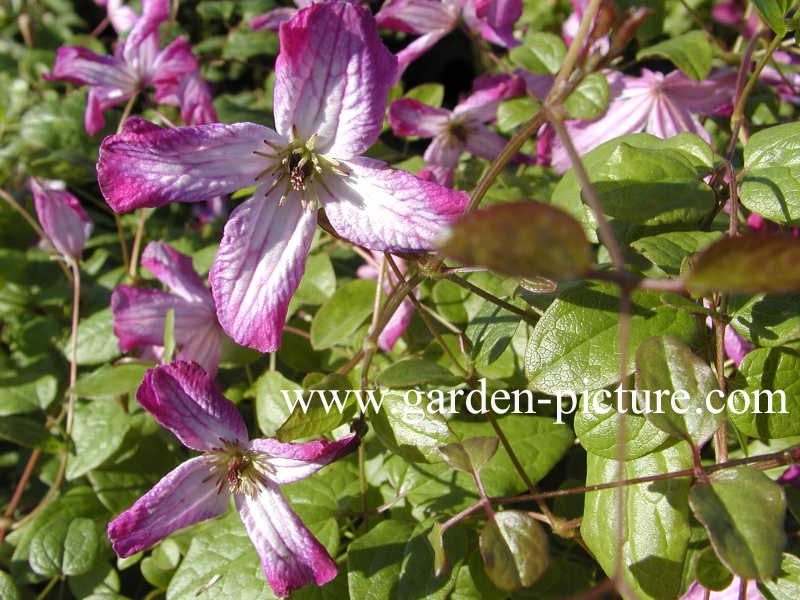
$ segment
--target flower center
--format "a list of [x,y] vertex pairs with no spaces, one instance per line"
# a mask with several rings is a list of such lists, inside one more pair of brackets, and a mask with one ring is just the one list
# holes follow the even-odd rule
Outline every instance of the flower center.
[[268,484],[268,474],[274,473],[273,467],[264,460],[264,455],[254,451],[241,448],[238,441],[220,440],[223,445],[203,454],[211,469],[211,473],[206,481],[216,476],[217,482],[217,490],[220,494],[226,485],[232,494],[242,494],[254,497],[262,487]]
[[314,151],[316,139],[316,133],[306,143],[298,139],[295,131],[294,140],[284,147],[265,139],[264,144],[269,147],[270,151],[255,151],[255,154],[269,159],[270,163],[264,170],[257,175],[256,180],[260,180],[269,175],[272,179],[267,194],[281,185],[283,189],[279,203],[282,206],[291,190],[302,193],[301,200],[306,207],[311,207],[316,199],[312,184],[318,182],[327,189],[321,175],[328,171],[341,175],[349,175],[348,171],[337,160],[321,155]]

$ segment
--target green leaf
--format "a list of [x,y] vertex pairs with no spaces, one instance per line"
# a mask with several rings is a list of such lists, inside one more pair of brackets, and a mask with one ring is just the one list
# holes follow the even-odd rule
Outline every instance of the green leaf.
[[225,517],[203,522],[194,529],[189,550],[169,584],[166,596],[168,600],[195,600],[199,598],[213,598],[217,600],[241,600],[245,598],[272,600],[276,598],[266,580],[258,557],[236,511],[229,511]]
[[173,308],[167,310],[165,318],[163,337],[163,360],[165,363],[172,362],[176,347],[175,334],[175,312]]
[[525,96],[526,97],[515,98],[502,102],[499,106],[497,112],[497,125],[501,132],[507,133],[528,122],[534,115],[539,108],[539,103],[532,98]]
[[409,358],[393,364],[380,373],[377,380],[381,385],[390,388],[402,388],[418,386],[422,384],[449,383],[456,383],[457,380],[449,370],[432,361],[420,358]]
[[800,346],[796,344],[790,346],[765,349],[757,349],[747,354],[738,368],[747,383],[741,391],[734,390],[729,393],[729,417],[739,431],[747,435],[764,439],[772,439],[800,435]]
[[683,151],[666,148],[655,150],[640,148],[621,142],[609,156],[605,164],[592,173],[592,181],[596,188],[606,214],[632,224],[657,225],[676,223],[697,223],[713,210],[715,203],[713,190],[698,177],[696,168],[691,157],[687,157]]
[[576,119],[593,119],[601,116],[605,111],[609,102],[609,88],[605,76],[599,71],[588,75],[566,99],[564,105],[570,117]]
[[62,518],[49,523],[47,528],[39,531],[31,540],[29,555],[29,562],[32,570],[38,574],[47,576],[62,575],[78,575],[88,572],[93,566],[101,548],[105,546],[105,540],[98,529],[98,525],[94,520],[87,518],[78,518],[74,519]]
[[376,286],[375,281],[365,280],[355,280],[344,285],[335,292],[328,301],[323,304],[313,319],[310,330],[312,346],[316,349],[328,348],[349,339],[373,310]]
[[444,98],[444,86],[438,83],[425,83],[417,86],[407,91],[404,96],[418,101],[429,106],[437,107],[441,107]]
[[729,586],[732,580],[733,576],[729,570],[721,563],[712,548],[708,547],[698,554],[694,562],[694,567],[695,579],[704,587],[708,589],[717,591],[722,590]]
[[368,532],[352,542],[348,549],[348,584],[350,597],[368,600],[394,597],[407,542],[413,533],[415,524],[396,520],[386,520],[379,523]]
[[248,28],[241,28],[237,27],[232,29],[226,38],[221,58],[245,62],[254,57],[260,55],[275,56],[278,52],[278,40],[272,31],[253,31]]
[[31,448],[38,448],[47,452],[56,452],[61,449],[62,445],[52,436],[41,422],[30,418],[12,415],[10,416],[0,417],[0,439],[6,440],[19,445]]
[[694,292],[720,291],[731,293],[752,294],[762,292],[786,292],[800,290],[800,240],[786,236],[767,234],[754,233],[732,238],[724,238],[714,243],[696,259],[686,279],[686,286]]
[[[289,441],[305,437],[316,437],[329,432],[350,419],[360,407],[356,396],[360,396],[362,390],[351,390],[352,385],[346,377],[334,373],[326,376],[308,389],[298,398],[299,389],[281,390],[282,400],[288,407],[288,402],[294,402],[294,407],[290,415],[277,431],[275,435],[280,441]],[[361,400],[365,403],[369,401],[366,395]]]
[[499,440],[497,437],[482,436],[467,439],[462,442],[456,442],[443,446],[438,449],[444,461],[454,469],[464,472],[478,474],[485,465],[497,452]]
[[130,419],[116,402],[96,400],[89,402],[77,402],[75,408],[72,436],[75,454],[71,453],[67,465],[66,476],[69,481],[83,475],[102,464],[115,453],[122,444],[124,436],[130,428]]
[[[619,380],[619,296],[616,286],[604,283],[591,283],[567,292],[551,304],[534,328],[526,353],[526,370],[533,388],[554,395],[561,391],[591,389],[598,389]],[[696,329],[696,322],[693,316],[662,305],[658,294],[636,291],[632,296],[632,312],[629,354],[630,360],[628,374],[632,371],[636,349],[642,341],[655,335],[672,335],[686,342],[690,341]]]
[[255,401],[256,419],[260,430],[265,436],[272,437],[291,414],[291,408],[287,406],[283,394],[284,390],[292,395],[294,390],[302,389],[300,385],[286,378],[279,371],[265,371],[256,381],[253,386]]
[[390,450],[413,462],[427,461],[434,462],[441,460],[438,451],[438,447],[453,441],[453,435],[439,409],[441,405],[426,400],[422,393],[415,390],[410,390],[404,393],[381,390],[382,404],[381,409],[370,415],[370,422],[379,440]]
[[336,278],[332,264],[327,253],[322,252],[308,256],[304,273],[293,299],[301,304],[320,305],[330,298],[336,290]]
[[[616,409],[618,395],[615,388],[612,396],[613,400],[606,398],[605,393],[598,390],[589,391],[587,395],[581,399],[582,404],[579,411],[575,414],[573,426],[581,445],[589,452],[608,459],[616,459],[618,455],[618,443],[623,445],[622,459],[630,460],[640,458],[667,444],[670,439],[670,435],[659,429],[642,416],[629,411],[622,416]],[[619,418],[625,418],[625,440],[619,440]],[[630,403],[630,393],[628,392],[621,398],[623,402]],[[564,395],[564,400],[571,403],[571,397]]]
[[694,30],[638,51],[636,58],[640,61],[647,58],[660,57],[671,61],[688,76],[698,81],[706,78],[711,70],[712,48],[704,32]]
[[770,127],[757,132],[751,136],[744,148],[745,171],[739,189],[740,200],[748,209],[759,214],[767,219],[783,225],[800,226],[800,122]]
[[0,596],[5,600],[20,600],[19,590],[16,586],[12,577],[4,571],[0,571]]
[[558,72],[566,55],[566,46],[560,37],[552,33],[531,31],[525,35],[524,43],[510,51],[509,57],[514,64],[536,74],[554,74]]
[[[644,401],[645,417],[658,428],[679,439],[684,439],[699,448],[706,442],[726,419],[725,406],[722,394],[712,396],[711,392],[718,389],[716,378],[708,365],[694,354],[688,346],[670,335],[646,339],[639,347],[636,353],[636,386],[639,402]],[[663,397],[658,392],[668,392]]]
[[472,357],[477,368],[482,369],[498,360],[509,345],[521,321],[521,317],[491,302],[487,301],[482,304],[480,309],[470,321],[465,331],[465,335],[472,343]]
[[746,579],[762,579],[775,577],[779,574],[783,549],[786,544],[786,538],[783,528],[786,504],[782,488],[763,473],[747,467],[737,467],[715,473],[708,483],[698,482],[693,485],[689,497],[689,503],[694,514],[703,525],[708,533],[712,546],[720,559],[732,572]]
[[434,554],[434,572],[437,577],[441,577],[451,570],[452,566],[446,553],[444,543],[442,528],[440,522],[435,522],[426,537],[430,544]]
[[766,600],[794,600],[800,596],[800,558],[794,555],[785,552],[782,557],[779,576],[771,580],[767,579],[759,582],[758,585],[759,591],[765,596]]
[[126,363],[114,366],[105,365],[94,371],[79,378],[75,386],[68,391],[83,398],[101,398],[113,396],[119,396],[133,392],[138,388],[142,381],[144,374],[152,365],[137,363]]
[[434,284],[432,292],[433,301],[437,312],[450,321],[458,324],[468,322],[468,317],[464,306],[464,302],[469,296],[469,291],[455,283],[447,280],[440,280]]
[[[573,445],[574,437],[568,426],[554,423],[553,418],[528,414],[505,414],[497,417],[497,424],[505,436],[529,479],[534,483],[545,477]],[[526,491],[527,487],[517,471],[505,449],[502,444],[493,459],[484,466],[481,472],[481,479],[488,495],[498,497],[511,496]],[[484,422],[454,420],[449,421],[452,428],[462,440],[480,436],[497,436],[490,423]],[[521,398],[522,411],[527,408],[525,400]]]
[[[623,547],[617,548],[617,495],[623,492],[618,488],[586,493],[581,531],[583,539],[608,576],[613,575],[617,562],[617,552],[622,552],[623,577],[631,587],[634,594],[625,598],[673,600],[680,595],[683,565],[689,542],[690,531],[687,505],[689,478],[675,478],[651,483],[624,487],[623,522]],[[691,454],[687,445],[682,443],[622,464],[622,475],[624,479],[653,475],[685,469],[691,466]],[[619,467],[616,461],[588,453],[586,486],[617,480]]]
[[786,33],[787,29],[784,17],[793,4],[792,0],[752,0],[754,4],[765,21],[776,34],[782,36]]
[[479,542],[481,553],[487,573],[494,584],[504,590],[511,591],[530,586],[537,581],[549,566],[549,545],[547,536],[540,524],[523,511],[507,510],[494,514],[481,531]]
[[770,295],[760,294],[750,299],[733,313],[730,325],[740,334],[752,341],[755,345],[763,347],[771,347],[784,345],[800,338],[800,315],[796,309],[800,302],[800,294],[792,294]]
[[722,233],[714,231],[710,232],[694,231],[672,231],[664,233],[641,238],[632,242],[631,246],[638,252],[642,254],[665,274],[677,278],[681,273],[680,268],[686,257],[705,248],[722,237]]
[[18,375],[12,374],[0,376],[0,416],[4,416],[38,411],[46,409],[54,400],[58,391],[59,383],[54,373],[58,373],[57,368],[51,360],[44,360],[39,363],[29,366]]
[[[80,366],[101,364],[117,358],[121,355],[117,339],[113,331],[113,315],[109,307],[93,314],[89,317],[80,321],[78,328],[77,341],[77,362]],[[63,354],[69,361],[71,352],[69,339],[62,347]]]
[[500,273],[521,277],[543,276],[556,279],[578,277],[584,274],[591,266],[591,254],[589,245],[579,223],[563,211],[544,204],[533,202],[517,202],[494,205],[474,211],[462,217],[451,226],[448,235],[439,243],[442,254],[468,265],[485,266]]

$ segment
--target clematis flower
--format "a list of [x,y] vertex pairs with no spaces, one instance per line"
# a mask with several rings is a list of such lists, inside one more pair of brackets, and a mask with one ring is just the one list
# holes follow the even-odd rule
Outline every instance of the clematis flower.
[[429,50],[439,41],[458,27],[462,19],[467,28],[490,43],[509,48],[520,44],[513,36],[513,27],[522,13],[522,0],[388,0],[376,15],[376,19],[379,25],[391,30],[421,36],[397,54],[399,66],[398,79],[410,63]]
[[[90,87],[84,121],[85,129],[92,135],[100,131],[105,123],[103,111],[127,101],[149,85],[155,87],[155,98],[157,102],[182,106],[182,118],[188,123],[194,117],[197,103],[210,103],[210,98],[197,97],[190,100],[179,97],[179,86],[184,75],[197,71],[197,64],[188,41],[181,36],[159,51],[159,26],[169,18],[169,0],[143,0],[143,15],[137,18],[125,40],[118,44],[112,56],[99,55],[84,47],[70,46],[59,48],[53,71],[43,76],[48,80],[59,80]],[[119,12],[120,7],[113,3],[109,8]],[[119,25],[123,27],[128,14]]]
[[283,596],[313,582],[321,586],[337,576],[337,567],[325,549],[304,525],[281,493],[279,486],[305,478],[357,448],[360,439],[353,433],[338,441],[317,440],[301,444],[283,443],[271,438],[249,440],[246,427],[234,404],[221,395],[211,378],[195,363],[178,362],[148,370],[136,396],[138,402],[164,427],[170,430],[186,447],[204,453],[179,465],[108,525],[107,534],[117,555],[123,558],[148,548],[175,531],[226,512],[232,496],[240,517],[260,559],[268,582],[276,594]]
[[97,168],[100,188],[110,206],[117,211],[159,206],[172,201],[197,202],[258,184],[254,196],[237,207],[230,215],[209,277],[221,327],[237,342],[265,352],[278,349],[290,299],[299,284],[317,220],[317,202],[321,204],[331,226],[340,236],[369,249],[395,253],[427,250],[435,236],[462,212],[468,200],[467,195],[419,179],[406,172],[387,167],[383,162],[359,156],[373,144],[381,129],[385,103],[395,74],[396,60],[382,44],[370,11],[352,3],[314,3],[280,27],[280,53],[276,61],[275,106],[276,131],[253,123],[212,124],[166,130],[137,118],[127,120],[123,133],[104,139]]
[[[495,120],[498,105],[504,100],[525,93],[525,83],[521,78],[502,75],[477,79],[474,92],[451,110],[429,106],[409,97],[393,101],[389,108],[388,119],[395,135],[410,135],[434,139],[425,151],[424,158],[430,165],[437,165],[451,172],[457,166],[460,155],[465,150],[476,156],[490,160],[494,160],[506,145],[507,140],[487,127],[485,123]],[[522,155],[518,155],[515,162],[523,162],[527,159]]]
[[169,310],[174,310],[174,338],[180,348],[175,357],[180,360],[190,360],[198,363],[213,376],[216,372],[220,357],[220,348],[223,332],[218,322],[211,293],[193,267],[191,258],[160,242],[150,242],[142,253],[141,264],[153,273],[157,279],[171,289],[172,294],[161,290],[119,285],[111,295],[111,307],[113,315],[113,328],[121,350],[127,352],[139,347],[144,347],[160,358],[162,350],[166,317]]
[[[606,72],[611,99],[604,115],[591,121],[567,121],[567,130],[579,154],[584,154],[604,142],[620,136],[644,131],[661,138],[668,138],[683,132],[691,132],[710,142],[710,137],[696,115],[712,115],[732,102],[734,87],[735,73],[731,71],[719,71],[701,82],[691,79],[677,70],[666,75],[643,68],[640,77],[633,77],[614,72]],[[551,164],[557,172],[564,172],[571,166],[566,152],[557,139],[553,139]]]
[[[391,350],[399,337],[405,332],[411,320],[415,306],[407,296],[400,304],[378,337],[377,344],[380,349],[386,352]],[[385,257],[382,253],[372,252],[369,260],[356,271],[359,278],[373,280],[378,280],[380,272],[385,268],[383,280],[383,291],[387,294],[391,294],[399,281],[393,270],[388,265],[384,266]],[[406,269],[405,260],[395,256],[394,261],[401,273],[405,273]]]
[[[741,579],[735,575],[728,587],[720,591],[709,591],[698,582],[694,581],[689,587],[686,593],[679,600],[738,600]],[[759,592],[756,580],[749,580],[746,585],[744,597],[748,600],[765,600],[764,596]]]
[[33,194],[35,210],[39,221],[53,248],[69,262],[78,261],[86,242],[93,228],[93,224],[75,196],[66,190],[63,182],[52,180],[41,180],[32,177],[29,181],[29,188]]

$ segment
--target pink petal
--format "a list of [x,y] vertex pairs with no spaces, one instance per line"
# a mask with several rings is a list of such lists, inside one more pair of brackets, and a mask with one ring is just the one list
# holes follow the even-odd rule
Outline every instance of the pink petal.
[[446,3],[439,0],[388,0],[375,16],[377,22],[380,27],[400,32],[420,35],[440,30],[444,30],[442,37],[448,32],[456,27],[460,11],[456,3]]
[[465,147],[465,141],[452,133],[447,129],[440,134],[436,136],[428,146],[423,156],[427,162],[452,170],[458,165],[459,158]]
[[325,176],[325,182],[331,193],[318,187],[318,193],[329,222],[340,236],[369,249],[387,252],[420,251],[430,249],[436,236],[463,212],[469,198],[465,192],[447,189],[431,182],[421,180],[404,171],[387,167],[384,163],[366,158],[358,158],[343,164],[351,173],[349,177]]
[[315,149],[334,158],[346,159],[364,152],[375,142],[382,126],[388,92],[395,78],[396,60],[380,41],[374,19],[367,9],[347,2],[316,3],[300,11],[280,29],[280,53],[277,58],[274,106],[276,129],[287,138],[291,138],[295,129],[300,140],[307,141],[316,133]]
[[800,489],[800,465],[794,464],[790,464],[775,482],[785,485],[790,485],[796,488]]
[[240,123],[231,125],[213,124],[165,129],[133,116],[126,121],[123,133],[106,137],[101,146],[97,169],[100,188],[107,202],[118,213],[142,207],[157,207],[172,201],[191,202],[203,201],[256,184],[256,176],[269,165],[268,159],[253,153],[270,149],[263,142],[283,143],[271,129],[251,123]]
[[119,34],[127,32],[132,28],[139,17],[132,8],[124,4],[122,0],[108,0],[108,2],[97,2],[97,3],[107,7],[107,14],[113,28]]
[[216,480],[210,479],[211,473],[205,457],[196,457],[183,463],[166,475],[128,509],[108,524],[107,534],[116,555],[126,557],[148,548],[175,531],[203,520],[223,514],[228,508],[229,496],[227,492],[218,494]]
[[662,86],[663,94],[686,111],[699,115],[712,115],[721,108],[732,103],[735,90],[736,72],[731,69],[721,69],[715,71],[707,78],[699,82],[688,77],[678,70],[672,72],[664,77]]
[[196,364],[189,362],[175,362],[148,370],[137,392],[137,401],[164,427],[168,429],[186,446],[195,450],[206,451],[221,447],[221,441],[236,442],[245,445],[248,439],[246,427],[235,405],[220,394],[213,380]]
[[754,349],[754,346],[734,330],[730,325],[726,325],[723,337],[725,354],[730,358],[737,367],[739,366],[746,355]]
[[388,120],[395,135],[402,136],[410,135],[428,138],[433,137],[442,132],[451,115],[449,110],[429,106],[411,98],[402,98],[391,103],[388,113]]
[[[494,160],[505,147],[509,141],[484,125],[473,125],[468,131],[466,142],[466,150],[472,155],[490,160]],[[525,155],[517,153],[512,163],[530,162]]]
[[235,495],[237,511],[260,558],[266,578],[277,596],[286,596],[292,591],[312,583],[322,585],[332,580],[337,575],[337,567],[319,541],[312,535],[289,505],[277,486],[265,486],[254,499],[247,495]]
[[235,209],[226,223],[220,247],[209,276],[220,322],[225,332],[238,343],[266,352],[273,352],[279,347],[289,302],[303,274],[307,254],[316,224],[316,211],[304,208],[297,192],[290,192],[283,205],[279,205],[282,190],[274,190],[265,196],[264,188],[260,188],[253,197]]
[[84,47],[62,46],[57,49],[56,60],[53,71],[42,76],[47,80],[64,81],[78,85],[100,86],[118,90],[118,102],[124,100],[124,93],[130,95],[138,89],[138,80],[135,76],[119,58],[110,56],[99,55]]
[[351,453],[359,446],[360,440],[354,432],[337,441],[331,441],[320,439],[304,443],[284,443],[272,438],[264,438],[251,440],[249,448],[265,455],[266,462],[274,469],[274,473],[269,473],[268,478],[277,484],[282,485],[303,479],[313,474],[323,467]]
[[[738,576],[734,576],[730,585],[721,591],[712,591],[707,595],[707,591],[700,583],[696,581],[691,584],[686,592],[679,600],[738,600],[739,596],[740,579]],[[763,596],[758,589],[756,580],[751,580],[747,582],[745,593],[746,600],[765,600]]]
[[431,163],[419,170],[416,176],[425,181],[430,181],[446,187],[453,187],[453,168],[445,167]]
[[519,77],[502,74],[476,80],[474,92],[454,108],[453,115],[462,118],[467,118],[480,122],[489,122],[495,120],[498,106],[502,101],[524,94],[526,89],[525,81]]
[[[193,74],[197,77],[197,62],[192,52],[190,43],[181,35],[157,54],[152,64],[149,81],[156,89],[155,97],[157,102],[173,104],[178,102],[178,88],[183,77]],[[171,101],[167,100],[171,96]]]
[[480,34],[483,38],[491,43],[508,48],[517,46],[520,42],[513,37],[513,27],[519,19],[522,13],[522,0],[467,0],[464,12],[464,17],[468,26]]
[[181,109],[181,119],[188,125],[193,124],[197,125],[218,122],[217,114],[212,102],[212,96],[211,89],[208,83],[200,77],[198,72],[194,71],[183,76],[178,86],[177,99]]
[[142,254],[141,262],[151,273],[180,297],[193,302],[204,303],[213,308],[210,292],[194,268],[191,257],[180,252],[163,242],[153,241],[146,246]]
[[281,24],[292,18],[296,14],[297,9],[293,7],[281,7],[272,10],[264,14],[255,17],[250,20],[250,28],[255,31],[266,30],[277,31]]
[[75,260],[79,259],[93,226],[88,216],[76,198],[66,190],[61,182],[38,180],[32,177],[29,181],[29,187],[34,197],[34,204],[38,219],[54,248],[65,257]]
[[418,58],[430,50],[456,26],[445,29],[439,29],[426,33],[413,41],[396,55],[398,63],[398,69],[395,80],[397,82],[408,66]]
[[391,350],[399,337],[405,332],[412,318],[415,308],[413,303],[406,297],[398,307],[379,336],[377,342],[380,349],[386,352]]
[[142,15],[134,24],[132,29],[124,41],[122,51],[125,61],[131,65],[135,65],[142,73],[151,64],[158,50],[158,37],[160,25],[168,20],[170,11],[169,0],[144,0],[142,7]]

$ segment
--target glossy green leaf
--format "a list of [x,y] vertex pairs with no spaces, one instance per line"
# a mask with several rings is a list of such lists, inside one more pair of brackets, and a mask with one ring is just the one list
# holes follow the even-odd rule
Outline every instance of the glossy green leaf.
[[407,543],[414,530],[414,524],[398,520],[387,520],[379,523],[369,531],[351,543],[348,550],[348,582],[350,598],[387,598],[396,597],[396,588]]
[[555,74],[561,66],[566,54],[566,46],[560,37],[552,33],[532,31],[525,36],[524,43],[511,50],[509,57],[514,64],[536,74]]
[[479,540],[481,553],[487,573],[494,584],[504,590],[511,591],[530,586],[545,572],[549,564],[549,542],[542,526],[524,511],[506,510],[494,514],[481,531]]
[[2,439],[23,446],[31,448],[38,448],[47,452],[56,452],[62,447],[61,443],[53,437],[41,422],[27,417],[11,415],[11,416],[0,417],[0,439]]
[[577,277],[585,273],[591,265],[590,248],[579,223],[567,214],[548,205],[532,202],[517,202],[494,205],[474,211],[456,221],[451,227],[448,234],[440,242],[440,248],[443,254],[464,264],[487,267],[500,273],[521,277],[543,276],[557,279]]
[[501,132],[509,132],[526,123],[531,119],[539,108],[539,104],[532,98],[526,96],[505,101],[500,104],[497,111],[497,125]]
[[563,104],[572,119],[593,119],[601,116],[605,111],[609,102],[609,87],[605,77],[602,73],[596,72],[588,75],[566,99]]
[[75,385],[70,391],[78,396],[85,398],[102,398],[112,396],[118,396],[135,392],[143,380],[144,373],[153,365],[138,363],[125,363],[115,366],[105,365],[94,371],[78,379]]
[[739,431],[747,435],[764,439],[772,439],[800,435],[800,347],[796,343],[790,346],[765,349],[757,349],[747,354],[738,368],[745,380],[746,384],[743,390],[729,392],[729,411],[730,418]]
[[763,292],[772,292],[776,293],[800,290],[800,240],[786,236],[763,234],[748,234],[733,238],[724,238],[711,245],[696,259],[686,279],[686,286],[695,292],[719,291],[731,293],[752,294]]
[[[596,389],[613,383],[619,379],[619,296],[616,286],[603,283],[591,283],[565,293],[551,305],[534,328],[526,353],[526,370],[533,388],[554,395],[561,391],[581,391],[589,385]],[[643,340],[656,335],[672,335],[686,342],[690,341],[696,329],[696,321],[693,316],[662,305],[657,293],[637,292],[632,295],[633,300],[629,354],[630,362],[628,373],[632,371],[636,349]]]
[[712,546],[720,559],[732,572],[747,579],[759,579],[776,577],[779,573],[783,549],[786,544],[786,538],[783,528],[786,504],[782,488],[763,473],[747,467],[738,467],[714,473],[709,482],[697,482],[692,486],[689,497],[691,509],[708,533]]
[[[280,390],[281,399],[276,398],[275,402],[284,402],[287,407],[289,402],[294,403],[291,413],[274,435],[281,441],[290,441],[305,437],[318,437],[331,431],[351,418],[359,408],[356,396],[361,390],[350,390],[353,386],[346,377],[336,374],[329,374],[306,390]],[[368,401],[365,394],[364,401]]]
[[0,376],[0,416],[28,413],[45,409],[55,400],[59,384],[58,379],[55,375],[53,362],[46,360],[37,365],[31,365],[22,373],[10,373]]
[[739,333],[760,347],[773,347],[787,344],[800,338],[800,315],[796,309],[800,304],[800,294],[760,294],[750,299],[733,313],[730,325]]
[[695,579],[704,587],[710,590],[722,590],[729,586],[732,580],[733,576],[729,570],[719,560],[712,548],[709,547],[698,554],[694,562],[694,567]]
[[332,296],[336,289],[336,276],[329,256],[323,252],[309,255],[303,276],[293,297],[298,303],[317,305],[322,304]]
[[481,306],[477,314],[472,317],[465,331],[466,336],[472,343],[471,355],[476,366],[481,369],[497,361],[510,343],[521,322],[521,317],[487,300]]
[[672,62],[688,76],[698,81],[706,78],[711,70],[712,49],[705,32],[695,30],[640,50],[636,55],[638,60],[654,57],[664,58]]
[[312,346],[316,349],[328,348],[342,342],[349,341],[353,334],[373,310],[376,285],[375,281],[363,280],[354,280],[342,286],[321,307],[312,321],[310,333]]
[[79,518],[73,519],[63,518],[49,523],[48,527],[39,531],[31,540],[29,555],[29,562],[33,571],[39,574],[49,576],[60,575],[78,575],[88,572],[92,567],[100,551],[105,545],[105,540],[100,531],[99,524],[88,518]]
[[499,438],[486,436],[481,437],[468,438],[462,442],[456,442],[439,447],[439,451],[444,461],[454,469],[465,472],[479,474],[484,465],[497,453]]
[[767,600],[794,600],[800,596],[800,558],[792,554],[784,553],[782,559],[780,567],[780,573],[777,578],[764,580],[758,583],[759,590]]
[[256,381],[253,386],[253,393],[255,397],[256,420],[262,433],[267,436],[273,436],[293,411],[286,403],[282,392],[287,392],[293,397],[293,390],[301,390],[301,385],[286,378],[279,371],[265,371]]
[[388,449],[399,454],[408,460],[433,462],[442,460],[438,452],[438,447],[450,443],[454,439],[445,419],[438,409],[438,405],[431,405],[426,397],[413,389],[404,393],[387,391],[383,396],[382,408],[370,416],[370,423],[379,439]]
[[786,14],[792,6],[792,0],[752,0],[754,4],[765,21],[776,34],[783,35],[787,29],[784,19]]
[[[740,200],[748,209],[759,214],[765,218],[780,224],[796,226],[800,225],[800,123],[790,123],[767,128],[753,134],[744,148],[745,172],[739,187]],[[765,0],[770,3],[781,0]]]
[[[113,316],[110,308],[106,308],[80,321],[77,336],[77,364],[82,365],[97,365],[114,359],[120,356],[121,352],[119,348],[117,339],[113,332]],[[66,340],[62,347],[62,351],[68,361],[70,357],[70,341]]]
[[[581,532],[583,539],[609,577],[614,573],[617,553],[622,551],[623,576],[635,595],[626,596],[629,600],[673,600],[680,595],[681,577],[690,536],[689,518],[687,502],[689,487],[688,477],[625,487],[623,509],[623,547],[618,549],[616,541],[618,521],[617,496],[621,491],[617,488],[586,493]],[[691,466],[691,454],[686,444],[677,444],[664,450],[625,462],[622,468],[622,477],[626,479],[686,469]],[[618,476],[618,463],[614,460],[588,453],[586,485],[605,483],[616,480]]]
[[696,231],[672,231],[664,233],[640,238],[632,242],[631,246],[643,255],[665,274],[674,277],[679,276],[681,265],[687,256],[702,250],[722,237],[722,233],[714,231],[710,232]]
[[404,95],[405,97],[417,100],[424,104],[435,107],[441,107],[444,97],[444,86],[438,83],[426,83],[417,86],[407,91]]
[[12,577],[4,571],[0,571],[0,596],[6,600],[20,600],[19,591]]
[[125,435],[130,428],[130,420],[117,403],[112,401],[96,400],[89,402],[78,402],[75,407],[72,437],[74,444],[74,454],[70,455],[67,465],[66,474],[67,479],[72,480],[103,464],[121,445]]
[[[636,353],[636,386],[639,401],[646,410],[645,417],[658,428],[679,439],[683,439],[700,448],[713,434],[726,419],[725,406],[722,394],[712,396],[712,391],[718,390],[716,378],[708,364],[692,353],[691,349],[682,342],[670,335],[646,339],[639,347]],[[663,396],[658,392],[668,392]]]
[[203,522],[194,529],[188,552],[169,584],[166,595],[168,600],[193,600],[204,595],[219,600],[241,600],[245,598],[276,599],[266,580],[258,557],[236,512],[231,509],[225,517]]
[[403,388],[417,386],[423,384],[446,383],[456,383],[457,381],[449,370],[432,361],[420,358],[409,358],[393,364],[380,373],[377,380],[380,384],[389,388]]

